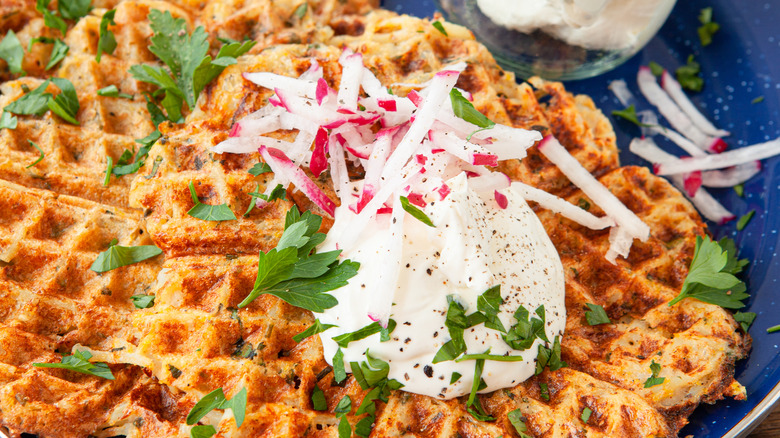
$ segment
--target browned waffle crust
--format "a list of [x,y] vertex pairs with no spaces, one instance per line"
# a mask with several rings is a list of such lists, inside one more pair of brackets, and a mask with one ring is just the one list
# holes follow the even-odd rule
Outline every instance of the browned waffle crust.
[[[310,1],[304,18],[294,16],[299,2],[257,0],[241,2],[210,1],[203,3],[124,2],[99,6],[117,7],[117,53],[94,63],[98,13],[80,21],[66,36],[72,50],[56,74],[76,83],[81,105],[78,128],[51,115],[19,118],[19,128],[0,132],[0,177],[14,183],[0,182],[1,303],[0,314],[0,425],[13,437],[25,432],[48,436],[189,436],[183,418],[201,396],[221,386],[229,397],[243,387],[248,388],[247,420],[239,430],[228,416],[218,427],[223,436],[337,436],[334,407],[345,394],[353,397],[353,414],[364,393],[351,377],[342,385],[334,385],[317,336],[296,344],[291,337],[313,323],[313,315],[266,294],[242,310],[236,306],[252,289],[257,268],[257,251],[272,249],[282,232],[284,213],[293,203],[281,200],[242,217],[258,184],[262,191],[268,175],[254,177],[247,172],[259,156],[210,153],[237,119],[263,106],[271,92],[242,80],[242,71],[270,71],[296,77],[317,58],[331,87],[339,84],[341,47],[363,52],[366,65],[385,83],[420,83],[451,62],[469,63],[457,85],[473,94],[477,108],[497,122],[554,134],[574,156],[651,227],[652,236],[647,243],[636,242],[629,258],[610,265],[603,257],[608,244],[606,232],[593,232],[538,207],[537,212],[558,250],[566,271],[567,328],[562,353],[571,367],[541,374],[513,388],[479,397],[497,423],[476,422],[465,410],[463,400],[443,401],[399,391],[378,409],[373,436],[463,437],[516,436],[505,414],[520,408],[530,436],[675,436],[697,404],[728,396],[744,397],[744,389],[732,379],[734,362],[747,354],[750,340],[723,308],[688,299],[671,308],[665,304],[678,293],[692,256],[695,236],[708,232],[695,210],[670,185],[638,167],[619,168],[613,128],[587,96],[572,96],[558,83],[516,83],[463,28],[447,24],[447,38],[425,21],[380,10],[368,14],[366,1]],[[138,177],[113,179],[108,187],[102,186],[106,155],[115,158],[152,129],[139,93],[147,89],[127,75],[130,64],[157,62],[146,46],[150,32],[145,18],[150,8],[164,9],[207,27],[212,37],[253,38],[261,43],[207,87],[185,124],[160,126],[163,133]],[[526,159],[501,163],[502,172],[563,197],[576,204],[589,200],[534,148]],[[154,242],[166,256],[98,275],[88,267],[114,236],[127,246]],[[97,360],[110,362],[115,382],[60,370],[33,368],[31,362],[55,362],[77,344],[89,347]],[[46,30],[30,1],[7,6],[19,12],[0,21],[0,28],[18,30],[23,44]],[[185,214],[193,206],[187,186],[192,180],[203,203],[227,203],[240,219],[218,223],[201,221]],[[589,327],[584,320],[585,302],[603,305],[614,324]],[[40,79],[26,78],[3,83],[2,104],[19,97],[22,82],[34,87]],[[24,63],[31,76],[46,77],[41,66],[49,56],[37,47]],[[95,96],[96,89],[113,84],[137,97],[132,101]],[[644,388],[651,360],[661,364],[667,384]],[[128,297],[139,292],[155,294],[155,305],[136,311]],[[326,393],[328,411],[312,410],[311,393],[316,384]],[[24,167],[38,157],[25,139],[41,144],[47,158],[29,170]],[[304,208],[312,207],[293,189],[289,197]],[[594,411],[587,425],[579,419],[585,406]],[[549,401],[540,396],[539,382],[549,385]],[[326,172],[317,184],[330,191]],[[405,95],[409,88],[395,85],[394,92]],[[150,163],[162,160],[153,174]]]

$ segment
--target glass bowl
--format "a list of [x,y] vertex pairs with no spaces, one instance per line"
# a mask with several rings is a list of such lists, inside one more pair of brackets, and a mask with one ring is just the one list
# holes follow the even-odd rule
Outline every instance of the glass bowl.
[[468,27],[479,41],[487,47],[502,66],[524,78],[536,75],[547,79],[568,80],[592,77],[617,67],[643,48],[662,26],[677,0],[436,0],[447,20]]

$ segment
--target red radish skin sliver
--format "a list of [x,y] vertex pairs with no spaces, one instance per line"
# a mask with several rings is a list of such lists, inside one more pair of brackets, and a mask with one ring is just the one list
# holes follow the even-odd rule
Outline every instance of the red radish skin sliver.
[[668,71],[664,70],[661,79],[661,86],[675,102],[678,106],[689,118],[696,127],[705,134],[716,137],[721,137],[731,135],[728,131],[716,128],[695,106],[690,100],[679,83]]
[[496,202],[501,209],[506,209],[508,206],[508,201],[506,196],[498,191],[499,190],[495,190],[494,193],[494,197]]
[[[555,164],[568,179],[578,187],[626,232],[635,238],[646,241],[650,233],[649,227],[643,222],[589,172],[552,136],[546,136],[538,146],[539,151]],[[607,258],[614,263],[614,259]]]
[[683,186],[686,192],[690,197],[694,197],[699,189],[702,185],[702,171],[695,171],[683,175]]
[[328,132],[324,129],[320,128],[317,133],[314,142],[314,147],[310,161],[310,170],[314,175],[315,177],[319,177],[322,172],[327,169],[328,165],[326,154],[326,148],[328,141]]
[[780,154],[780,139],[776,139],[767,142],[732,150],[715,155],[711,155],[700,157],[692,157],[684,159],[676,159],[661,163],[655,166],[655,173],[659,175],[666,175],[677,174],[699,170],[707,170],[722,169],[771,157]]

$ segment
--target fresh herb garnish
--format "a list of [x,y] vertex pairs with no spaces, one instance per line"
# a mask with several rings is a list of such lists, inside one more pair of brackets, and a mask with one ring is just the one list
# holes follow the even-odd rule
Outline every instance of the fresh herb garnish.
[[267,202],[271,202],[278,199],[286,200],[286,190],[282,184],[277,184],[271,192],[267,195],[263,193],[257,192],[250,192],[249,195],[255,198],[259,198],[264,200]]
[[116,9],[112,9],[105,12],[101,19],[99,27],[99,39],[97,47],[96,62],[100,62],[103,53],[112,55],[117,46],[117,42],[113,33],[108,27],[109,25],[113,26],[117,25],[114,20]]
[[[464,307],[451,296],[447,296],[448,306],[446,315],[445,324],[449,332],[450,338],[436,353],[432,362],[435,364],[444,361],[453,360],[461,354],[466,352],[466,346],[464,338],[464,331],[472,326],[484,321],[485,320],[481,318],[477,321],[466,316]],[[480,315],[476,313],[471,315]]]
[[352,435],[352,431],[351,426],[345,415],[341,417],[338,427],[338,432],[339,438],[350,438]]
[[[250,204],[249,205],[246,211],[242,216],[246,218],[255,207],[257,201],[257,197],[253,196],[251,196]],[[260,187],[259,183],[256,183],[256,187],[255,192],[258,192]]]
[[211,425],[195,425],[191,430],[191,438],[210,438],[216,434],[216,429]]
[[775,325],[777,326],[773,326],[767,329],[767,333],[774,333],[780,331],[780,325]]
[[123,98],[131,100],[134,99],[132,95],[124,93],[120,93],[118,87],[115,85],[109,85],[109,86],[99,89],[97,92],[98,95],[106,97],[114,97]]
[[448,34],[442,23],[440,21],[436,20],[437,21],[431,22],[432,26],[442,34],[445,36],[448,36]]
[[110,177],[112,173],[113,169],[113,159],[110,157],[105,157],[107,158],[107,162],[103,184],[103,186],[108,186],[110,181]]
[[553,344],[553,348],[549,348],[540,344],[538,347],[538,353],[535,374],[537,375],[542,373],[545,367],[549,368],[551,372],[569,365],[565,361],[561,360],[561,348],[559,336],[555,336]]
[[191,35],[187,33],[186,21],[182,18],[174,18],[169,11],[162,12],[153,8],[148,15],[150,26],[154,33],[149,48],[168,68],[146,65],[134,65],[129,70],[135,79],[155,85],[166,95],[161,102],[168,119],[174,122],[182,122],[183,106],[185,102],[190,109],[194,108],[198,96],[204,87],[228,66],[236,63],[236,57],[245,53],[254,46],[255,42],[234,43],[223,46],[214,60],[208,54],[209,47],[208,36],[203,26],[198,26]]
[[57,15],[52,11],[47,8],[51,2],[51,0],[37,0],[36,5],[36,10],[44,16],[44,24],[48,27],[59,30],[64,36],[67,30],[67,25],[63,19]]
[[303,340],[309,337],[323,332],[331,328],[336,327],[336,325],[330,324],[323,324],[317,319],[315,319],[314,323],[306,329],[296,335],[293,336],[293,340],[297,343],[299,343]]
[[486,319],[484,323],[485,327],[505,333],[507,332],[497,315],[498,315],[500,305],[504,303],[503,299],[500,292],[500,283],[488,289],[478,297],[477,302],[478,310],[484,314]]
[[325,411],[327,408],[327,403],[326,398],[323,391],[319,387],[315,385],[311,397],[312,405],[314,410],[319,411]]
[[237,427],[241,426],[244,420],[245,416],[247,400],[247,389],[243,388],[239,391],[228,401],[221,387],[206,395],[200,400],[193,407],[186,418],[186,425],[194,425],[210,412],[215,409],[231,409],[236,422]]
[[507,417],[510,423],[521,438],[531,438],[524,432],[527,432],[527,427],[522,419],[523,417],[522,413],[520,409],[516,409],[507,413]]
[[351,399],[349,395],[345,395],[338,403],[334,409],[334,413],[339,414],[345,414],[351,412],[352,403]]
[[540,396],[543,400],[548,401],[550,400],[549,388],[547,384],[543,382],[539,383],[540,392]]
[[155,176],[157,172],[159,167],[163,160],[162,156],[157,156],[154,161],[152,169],[149,175],[144,176],[143,178],[148,180]]
[[30,164],[30,165],[26,166],[26,168],[29,168],[34,166],[44,159],[45,155],[43,151],[38,145],[38,144],[28,139],[28,143],[32,146],[39,151],[40,154],[37,160]]
[[339,263],[338,258],[340,250],[318,253],[313,253],[316,246],[325,239],[324,233],[318,233],[323,218],[308,211],[301,215],[294,206],[288,211],[285,221],[285,230],[277,246],[266,253],[260,252],[257,278],[252,292],[238,305],[244,307],[263,294],[271,294],[295,306],[319,313],[334,306],[339,302],[331,295],[326,293],[346,285],[348,280],[356,275],[359,263],[347,260]]
[[592,411],[589,407],[585,407],[582,412],[580,418],[582,422],[587,424],[590,417],[592,413]]
[[190,216],[207,221],[220,221],[235,220],[237,219],[235,215],[227,204],[212,205],[201,203],[197,195],[193,182],[190,182],[188,186],[194,205],[187,213]]
[[743,230],[752,219],[753,218],[755,214],[755,210],[750,210],[750,211],[741,217],[739,219],[736,225],[736,229],[739,231]]
[[481,377],[482,372],[484,368],[484,359],[476,359],[475,372],[472,387],[466,404],[468,412],[476,419],[480,421],[493,421],[496,419],[486,414],[481,405],[477,396],[477,392],[487,387],[484,381]]
[[396,322],[391,318],[388,323],[388,327],[385,329],[378,322],[374,322],[356,331],[339,335],[332,338],[340,347],[346,348],[350,342],[352,342],[363,339],[378,333],[383,332],[383,338],[389,339],[389,334],[393,331],[396,326]]
[[37,43],[53,44],[54,45],[48,62],[44,70],[49,70],[65,58],[65,57],[69,51],[69,46],[60,39],[54,39],[46,37],[37,37],[29,41],[28,52],[34,44]]
[[652,74],[657,77],[663,76],[662,75],[665,69],[661,65],[654,61],[650,61],[648,65],[650,69]]
[[363,418],[357,422],[354,429],[354,433],[359,436],[364,438],[368,438],[372,430],[372,427],[375,420],[375,415],[370,415]]
[[18,124],[18,119],[14,115],[9,112],[4,111],[0,117],[0,130],[5,128],[10,129],[15,129]]
[[705,47],[712,43],[712,37],[720,28],[719,24],[712,21],[712,15],[713,11],[712,7],[706,7],[701,10],[699,16],[699,20],[702,25],[697,30],[702,46]]
[[114,244],[105,251],[101,252],[91,266],[90,269],[98,273],[102,273],[124,266],[137,263],[156,256],[162,253],[162,250],[153,245],[145,245],[130,247],[121,246]]
[[87,351],[74,351],[72,355],[63,357],[60,363],[33,363],[33,366],[45,368],[59,368],[104,378],[110,380],[114,380],[114,376],[106,363],[92,363],[88,361],[93,355]]
[[308,9],[308,3],[304,1],[304,2],[299,5],[295,10],[293,13],[293,17],[298,19],[299,20],[303,19],[304,15],[305,16]]
[[489,349],[488,352],[484,353],[468,354],[464,354],[455,359],[455,362],[461,362],[467,360],[490,360],[495,361],[510,362],[521,361],[523,360],[522,356],[512,355],[495,355],[489,354]]
[[258,176],[262,174],[272,172],[271,168],[270,167],[267,163],[261,162],[257,162],[252,168],[248,170],[249,173],[254,176]]
[[347,375],[344,363],[344,358],[343,351],[339,347],[334,356],[332,363],[334,376],[333,379],[337,384],[345,380]]
[[696,62],[693,55],[689,55],[687,59],[687,64],[678,68],[675,72],[676,78],[683,88],[691,91],[698,92],[702,91],[704,80],[698,76],[700,69],[700,64]]
[[23,73],[22,64],[24,54],[24,50],[18,38],[13,30],[9,30],[3,39],[0,43],[0,59],[3,59],[8,64],[9,70],[12,74]]
[[458,89],[454,88],[450,90],[450,99],[454,113],[457,117],[466,121],[483,129],[488,129],[494,127],[496,123],[489,119],[475,108],[472,103],[467,100]]
[[650,365],[651,372],[651,376],[644,383],[644,388],[649,388],[661,384],[665,381],[665,377],[657,377],[661,369],[661,365],[657,363],[653,360]]
[[404,196],[401,196],[400,199],[402,207],[404,210],[416,219],[425,224],[431,227],[435,227],[435,226],[429,217],[421,210],[415,206],[411,204],[408,198]]
[[463,375],[458,372],[453,372],[451,376],[450,382],[450,386],[451,385],[458,381],[462,376]]
[[739,323],[744,332],[747,333],[749,328],[754,321],[757,315],[753,312],[737,312],[733,314],[735,321]]
[[77,20],[89,14],[90,10],[92,9],[91,4],[91,0],[58,0],[58,10],[63,18],[70,20]]
[[759,96],[755,98],[751,101],[751,104],[756,104],[764,101],[764,96]]
[[640,127],[648,127],[652,125],[650,125],[639,122],[634,103],[628,107],[622,110],[613,110],[611,114],[614,116],[616,116],[628,121]]
[[739,197],[743,197],[744,193],[744,184],[737,184],[739,185],[735,185],[733,188],[735,192]]
[[586,306],[590,309],[585,312],[586,321],[588,325],[595,326],[593,325],[607,324],[612,323],[602,306],[590,303],[586,303]]
[[545,332],[545,312],[543,306],[539,306],[535,311],[536,317],[529,319],[530,315],[528,311],[524,306],[520,305],[516,310],[513,316],[517,323],[510,328],[506,335],[502,335],[505,342],[511,347],[516,350],[527,350],[533,345],[534,341],[538,338],[546,342],[550,342]]
[[668,304],[673,305],[685,298],[689,297],[730,309],[738,309],[744,306],[743,300],[748,298],[745,283],[740,281],[735,275],[743,270],[748,261],[744,259],[738,261],[736,247],[733,240],[725,237],[718,242],[710,240],[710,238],[697,236],[694,254],[688,274],[683,284],[680,294]]
[[76,91],[74,86],[69,80],[62,78],[52,78],[51,81],[62,91],[54,98],[48,100],[47,105],[52,112],[68,122],[75,125],[79,125],[79,121],[75,119],[80,107]]
[[133,303],[136,308],[143,309],[148,308],[154,305],[155,295],[146,295],[140,294],[131,296]]
[[51,82],[51,79],[45,81],[35,89],[27,93],[18,99],[12,102],[5,107],[4,110],[11,113],[19,115],[31,115],[42,116],[48,109],[48,103],[52,95],[49,93],[45,92]]

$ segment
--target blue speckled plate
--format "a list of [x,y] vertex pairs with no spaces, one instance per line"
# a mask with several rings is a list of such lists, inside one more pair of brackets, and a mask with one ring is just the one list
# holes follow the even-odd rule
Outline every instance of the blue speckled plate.
[[[622,107],[607,89],[608,83],[615,79],[624,78],[637,95],[635,76],[639,66],[653,60],[672,70],[685,62],[688,55],[693,54],[701,65],[706,87],[692,98],[717,125],[732,132],[727,141],[733,148],[777,138],[780,134],[780,3],[775,0],[691,0],[678,2],[668,21],[646,48],[618,69],[597,78],[566,83],[569,90],[590,95],[605,114]],[[736,378],[747,387],[748,400],[742,402],[729,400],[698,408],[690,419],[690,425],[681,431],[680,436],[693,435],[697,437],[744,437],[769,413],[771,405],[780,397],[780,333],[767,334],[765,329],[780,323],[780,261],[777,257],[780,223],[780,157],[764,161],[764,170],[745,185],[745,197],[740,199],[731,189],[711,189],[712,193],[738,217],[753,209],[756,216],[743,231],[736,231],[734,222],[723,226],[710,225],[716,237],[729,236],[735,239],[743,257],[751,260],[746,277],[751,298],[746,310],[759,314],[749,332],[753,337],[753,349],[749,358],[739,363],[736,370]],[[701,48],[696,31],[699,9],[713,6],[713,18],[722,26],[709,47]],[[613,119],[623,164],[646,164],[627,151],[630,139],[640,133],[633,125]],[[400,12],[429,17],[436,8],[432,0],[384,0],[384,7]],[[755,104],[750,102],[762,95],[763,101]]]

